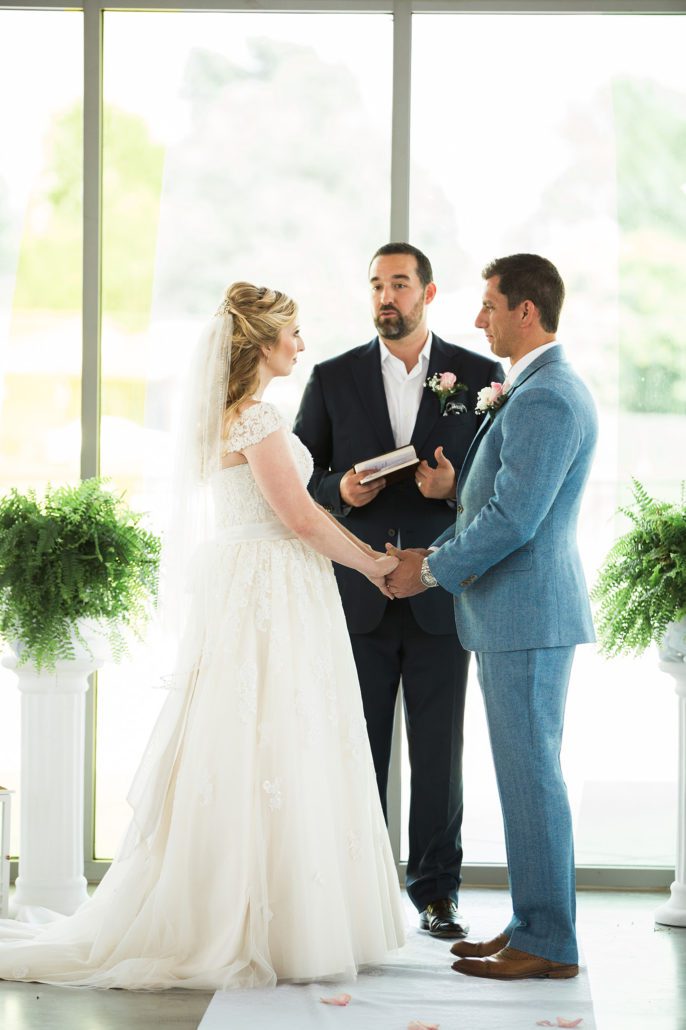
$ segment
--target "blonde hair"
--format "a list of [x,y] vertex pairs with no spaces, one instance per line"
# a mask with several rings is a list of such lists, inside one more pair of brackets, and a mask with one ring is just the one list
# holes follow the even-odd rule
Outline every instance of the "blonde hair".
[[294,301],[284,293],[264,287],[258,287],[246,282],[236,282],[227,287],[217,315],[230,314],[233,319],[230,372],[224,419],[225,430],[235,417],[242,402],[253,396],[259,385],[259,367],[264,348],[271,349],[276,343],[281,330],[293,324],[297,316],[297,307]]

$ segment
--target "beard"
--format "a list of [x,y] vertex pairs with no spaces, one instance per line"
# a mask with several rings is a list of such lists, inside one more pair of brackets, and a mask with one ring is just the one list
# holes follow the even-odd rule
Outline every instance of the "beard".
[[[412,309],[404,316],[395,309],[390,307],[379,312],[378,316],[374,318],[374,324],[380,337],[391,340],[395,340],[404,338],[412,333],[421,321],[424,311],[424,298],[422,297]],[[392,315],[392,317],[382,317],[382,315]]]

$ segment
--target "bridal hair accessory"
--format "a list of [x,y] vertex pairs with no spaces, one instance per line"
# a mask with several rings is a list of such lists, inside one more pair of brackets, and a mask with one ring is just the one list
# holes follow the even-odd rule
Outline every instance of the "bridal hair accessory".
[[480,414],[488,414],[492,419],[500,407],[505,403],[508,395],[500,382],[492,382],[490,387],[484,387],[478,392],[477,397],[476,412]]
[[436,373],[425,381],[424,386],[436,394],[439,398],[441,415],[446,416],[452,414],[463,414],[467,412],[466,405],[449,399],[454,395],[468,389],[465,384],[458,382],[455,373],[449,372]]

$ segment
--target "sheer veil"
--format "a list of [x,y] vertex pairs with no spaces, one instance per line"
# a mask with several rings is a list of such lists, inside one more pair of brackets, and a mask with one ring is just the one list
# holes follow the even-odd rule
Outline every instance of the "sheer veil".
[[221,467],[222,433],[230,373],[233,318],[226,301],[201,333],[183,388],[176,440],[170,514],[167,532],[163,536],[157,623],[162,642],[159,674],[165,686],[170,688],[127,797],[134,817],[120,853],[121,858],[153,833],[159,820],[166,791],[193,694],[197,665],[203,650],[208,615],[212,612],[213,585],[216,581],[214,514],[212,477]]
[[194,607],[207,586],[199,576],[213,536],[214,518],[211,477],[221,466],[222,431],[230,373],[233,318],[225,302],[201,333],[184,385],[176,438],[171,507],[168,530],[163,540],[160,582],[160,622],[165,633],[177,640],[187,629],[190,599]]

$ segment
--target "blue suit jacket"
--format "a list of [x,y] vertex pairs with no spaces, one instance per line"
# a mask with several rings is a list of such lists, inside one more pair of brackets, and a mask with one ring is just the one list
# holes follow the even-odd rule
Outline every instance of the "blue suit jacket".
[[[294,429],[313,455],[315,468],[308,488],[315,499],[345,524],[353,533],[383,553],[385,542],[397,543],[399,536],[403,547],[425,547],[455,521],[455,508],[444,501],[424,499],[418,491],[413,477],[387,486],[369,505],[352,509],[342,505],[339,488],[341,478],[354,464],[395,448],[383,382],[378,337],[368,343],[316,365],[304,392]],[[420,458],[428,458],[433,466],[434,449],[439,445],[458,471],[480,426],[475,410],[477,392],[492,381],[502,381],[505,375],[499,363],[447,342],[433,335],[428,375],[451,370],[467,388],[454,399],[465,404],[465,412],[441,417],[438,397],[428,389],[424,389],[411,439]],[[358,572],[334,565],[349,630],[353,633],[370,633],[379,624],[389,601]],[[437,588],[409,599],[415,618],[424,631],[433,634],[455,634],[455,624],[451,597]]]
[[539,355],[516,381],[508,397],[493,419],[488,415],[467,456],[458,480],[456,525],[433,542],[441,549],[430,557],[429,564],[439,583],[453,594],[457,633],[465,649],[482,652],[507,651],[572,645],[595,640],[587,590],[576,542],[576,525],[582,494],[588,477],[597,436],[597,419],[591,394],[565,358],[560,345]]

